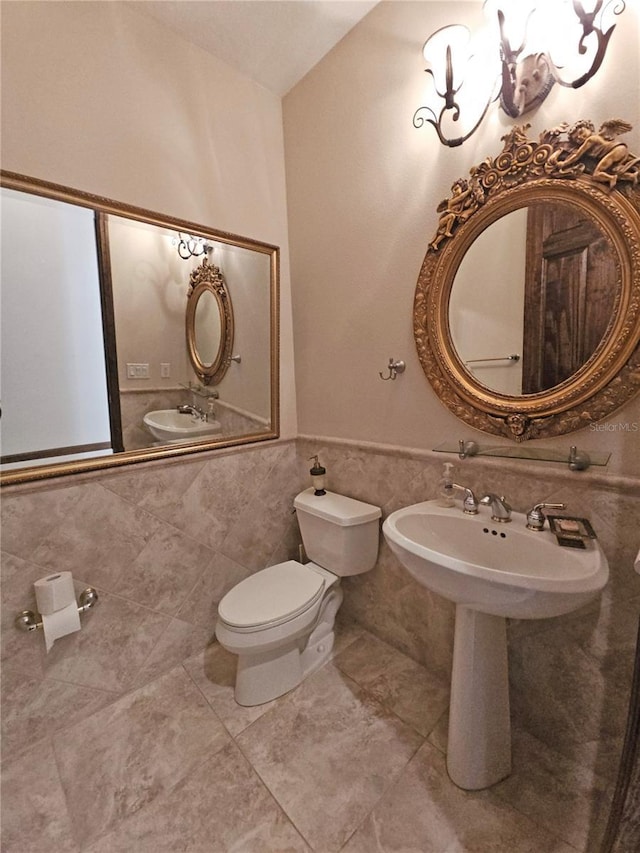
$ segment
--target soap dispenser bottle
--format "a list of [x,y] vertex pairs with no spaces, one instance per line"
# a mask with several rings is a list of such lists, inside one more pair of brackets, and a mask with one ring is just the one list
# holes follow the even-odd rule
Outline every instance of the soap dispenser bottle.
[[444,464],[442,476],[438,484],[438,492],[437,505],[443,507],[451,507],[455,506],[453,480],[451,472],[454,467],[452,463],[446,462]]
[[319,462],[318,455],[315,455],[309,458],[314,461],[314,463],[310,470],[310,473],[314,490],[314,494],[317,496],[321,496],[326,494],[325,487],[325,480],[326,470]]

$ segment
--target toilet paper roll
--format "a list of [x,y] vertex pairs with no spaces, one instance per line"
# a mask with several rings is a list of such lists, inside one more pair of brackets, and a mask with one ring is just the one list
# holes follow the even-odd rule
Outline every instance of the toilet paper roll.
[[34,584],[38,612],[44,616],[67,607],[72,601],[75,605],[75,593],[72,575],[70,571],[63,571],[37,580]]
[[42,619],[46,650],[48,653],[56,640],[62,637],[81,629],[80,617],[75,599],[72,603],[61,609],[57,610],[53,613],[48,615],[42,615]]

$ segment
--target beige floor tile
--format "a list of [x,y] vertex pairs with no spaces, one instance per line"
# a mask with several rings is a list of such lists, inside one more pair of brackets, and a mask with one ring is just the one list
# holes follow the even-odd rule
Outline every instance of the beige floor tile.
[[79,849],[76,844],[52,749],[48,743],[27,752],[17,760],[3,767],[2,780],[2,815],[1,844],[3,853],[45,853],[50,850],[59,853],[76,853]]
[[252,707],[244,707],[237,704],[234,698],[234,692],[237,657],[224,649],[217,643],[213,643],[202,652],[184,661],[184,667],[231,735],[235,737],[247,727],[273,707],[277,700]]
[[[236,736],[278,703],[279,699],[257,706],[249,707],[241,706],[235,702],[234,693],[237,662],[237,657],[224,649],[215,641],[203,651],[183,662],[185,668],[232,736]],[[361,636],[363,631],[355,622],[337,622],[333,656],[338,654]]]
[[126,696],[77,725],[54,737],[54,745],[62,782],[76,835],[81,844],[87,844],[116,827],[120,821],[148,806],[161,794],[174,786],[227,744],[229,738],[220,722],[182,669],[177,668],[165,676]]
[[338,850],[401,772],[423,740],[419,735],[360,689],[357,684],[329,663],[281,700],[278,705],[239,735],[236,742],[296,827],[313,849],[325,853]]
[[[600,618],[516,637],[512,664],[524,684],[516,692],[515,710],[540,738],[515,726],[512,776],[487,792],[463,792],[450,782],[445,767],[447,690],[441,678],[352,623],[339,623],[333,660],[290,693],[262,706],[243,708],[233,701],[236,658],[215,643],[144,687],[122,696],[50,677],[30,677],[19,670],[20,655],[13,656],[3,669],[3,852],[142,853],[337,853],[571,853],[598,850],[619,752],[619,738],[599,719],[587,718],[576,684],[557,681],[553,665],[569,641],[578,664],[590,675],[595,689],[585,708],[609,701],[601,678],[612,642],[615,654],[628,653],[628,627]],[[173,619],[178,632],[157,643],[137,676],[151,677],[204,639],[205,629]],[[64,645],[72,637],[60,640],[44,665],[54,670],[66,656]],[[115,614],[107,634],[122,645],[123,622]],[[604,764],[611,771],[604,780],[594,772]]]
[[344,853],[451,853],[575,853],[575,849],[546,831],[487,792],[466,792],[459,789],[447,777],[442,754],[427,743],[420,750],[405,770],[400,779],[386,794],[343,849]]
[[335,657],[335,665],[400,718],[426,737],[431,731],[448,706],[449,696],[449,684],[408,657],[370,634],[366,633]]
[[310,853],[309,849],[236,747],[231,743],[170,790],[165,792],[149,807],[135,815],[87,849],[86,853],[176,853],[181,850],[190,853]]
[[513,734],[513,772],[508,778],[491,789],[493,793],[537,823],[543,825],[559,837],[581,850],[599,850],[608,817],[613,789],[610,780],[599,778],[584,766],[571,761],[547,747],[540,741],[524,732],[515,730]]
[[14,662],[2,666],[2,759],[6,760],[20,753],[59,730],[76,723],[118,698],[116,693],[87,687],[50,678],[28,677]]

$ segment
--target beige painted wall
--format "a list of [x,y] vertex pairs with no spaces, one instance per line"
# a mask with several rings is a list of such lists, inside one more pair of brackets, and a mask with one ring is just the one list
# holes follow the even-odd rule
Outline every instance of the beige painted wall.
[[[121,391],[144,391],[161,388],[178,388],[179,384],[197,380],[190,365],[185,342],[185,316],[190,271],[198,265],[198,259],[181,260],[171,241],[176,233],[121,217],[109,216],[108,221],[109,245],[118,363],[118,382]],[[149,376],[145,379],[127,378],[127,367],[129,363],[149,364]],[[170,377],[161,378],[161,366],[164,362],[170,364]]]
[[[437,224],[436,203],[449,195],[451,184],[488,155],[500,152],[500,138],[511,124],[495,106],[479,132],[459,149],[443,148],[430,126],[417,131],[412,125],[413,112],[421,105],[426,76],[420,47],[431,32],[447,23],[471,23],[481,10],[481,3],[382,2],[353,30],[284,99],[285,143],[292,270],[299,433],[331,436],[430,449],[445,440],[483,436],[456,420],[439,402],[419,366],[412,331],[412,302],[419,269]],[[631,0],[622,17],[599,75],[578,91],[556,88],[539,110],[527,118],[535,134],[562,121],[590,118],[597,123],[611,117],[623,117],[636,127],[626,139],[633,150],[640,149],[639,3]],[[589,430],[541,443],[567,450],[573,442],[586,449],[613,451],[609,471],[640,475],[640,398],[607,420],[612,429],[601,432]],[[407,370],[396,382],[382,382],[378,376],[391,356],[407,361]],[[622,432],[618,424],[636,425],[637,432]]]
[[281,100],[203,51],[181,40],[159,23],[118,2],[26,2],[2,4],[2,168],[15,171],[280,246],[281,250],[281,435],[296,435],[288,249],[281,107]]

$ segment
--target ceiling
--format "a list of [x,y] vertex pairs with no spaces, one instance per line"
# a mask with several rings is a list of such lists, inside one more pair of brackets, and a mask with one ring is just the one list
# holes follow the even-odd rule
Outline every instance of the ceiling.
[[187,40],[212,54],[276,94],[284,95],[376,5],[379,0],[130,0],[127,4],[163,23]]

